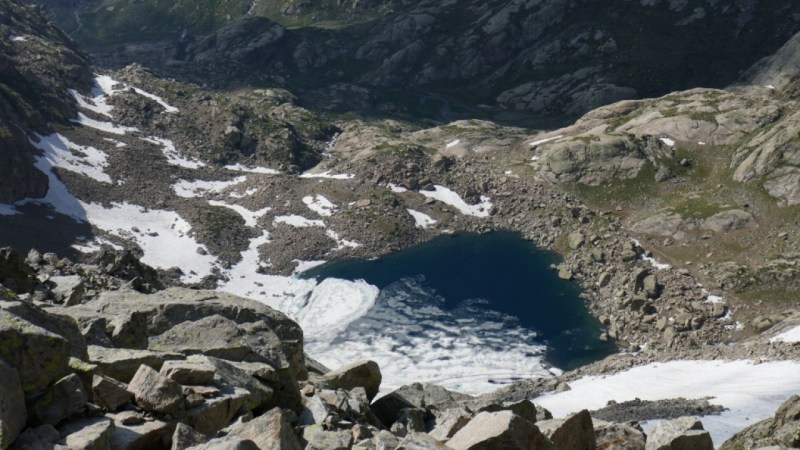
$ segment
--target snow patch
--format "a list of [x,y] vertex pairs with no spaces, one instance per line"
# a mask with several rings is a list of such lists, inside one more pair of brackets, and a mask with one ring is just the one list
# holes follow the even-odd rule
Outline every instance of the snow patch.
[[321,195],[317,194],[316,196],[307,196],[303,197],[302,201],[307,207],[321,216],[328,217],[332,215],[336,210],[337,206]]
[[282,216],[276,216],[273,221],[273,224],[278,224],[282,223],[287,224],[291,226],[300,228],[316,226],[314,227],[325,227],[324,221],[320,220],[314,220],[308,219],[298,215],[284,215]]
[[446,148],[451,148],[459,144],[461,140],[457,139],[446,144]]
[[246,176],[242,176],[226,181],[185,180],[181,179],[171,187],[178,196],[185,198],[192,198],[201,197],[210,193],[219,193],[230,187],[246,181]]
[[104,152],[92,147],[86,147],[75,144],[62,135],[57,133],[47,136],[35,135],[39,142],[29,140],[36,148],[44,152],[44,156],[50,163],[52,167],[56,167],[80,174],[104,183],[112,183],[112,179],[103,171],[108,164],[107,156]]
[[207,165],[203,162],[187,158],[181,155],[177,150],[174,144],[171,140],[152,136],[141,139],[145,141],[162,147],[162,152],[166,158],[169,164],[190,169],[196,169]]
[[9,40],[12,42],[24,42],[29,40],[29,37],[27,36],[23,36],[9,35]]
[[770,339],[770,343],[780,342],[791,343],[796,343],[800,342],[800,325],[789,330],[777,335]]
[[[207,249],[191,236],[192,226],[176,213],[171,211],[150,209],[126,203],[113,203],[110,209],[98,204],[84,204],[87,218],[92,225],[120,238],[133,240],[143,251],[142,262],[151,266],[162,269],[179,268],[183,273],[181,281],[188,283],[198,282],[211,273],[217,262],[213,256],[207,253]],[[204,249],[206,254],[198,254],[198,249]],[[132,230],[134,226],[138,228],[139,232]]]
[[309,270],[324,264],[328,261],[322,260],[314,260],[310,261],[294,260],[297,264],[293,272],[294,274],[298,274]]
[[403,193],[408,191],[407,189],[401,186],[393,184],[394,183],[388,183],[387,185],[393,193]]
[[456,208],[463,214],[478,217],[488,217],[493,204],[490,202],[490,198],[486,196],[480,196],[481,202],[475,205],[469,205],[457,194],[451,190],[443,186],[435,185],[433,191],[420,191],[421,194],[427,197],[433,198]]
[[213,206],[218,206],[230,209],[238,213],[245,221],[245,225],[249,227],[256,227],[259,218],[263,217],[263,216],[272,209],[267,207],[254,211],[248,209],[242,206],[233,204],[229,204],[221,201],[212,200],[208,203]]
[[170,105],[166,102],[160,97],[145,91],[139,88],[134,87],[133,90],[138,94],[154,101],[164,108],[165,112],[170,113],[175,113],[179,112],[179,109],[175,107]]
[[360,243],[342,238],[334,230],[326,229],[326,235],[337,242],[337,246],[333,251],[341,250],[347,248],[356,248],[361,246]]
[[590,376],[569,382],[571,390],[564,392],[547,394],[535,399],[534,402],[548,409],[558,418],[585,409],[597,409],[606,406],[609,400],[623,402],[638,398],[649,401],[682,397],[692,399],[711,397],[710,403],[730,408],[720,415],[701,417],[705,429],[709,431],[716,447],[740,430],[761,420],[772,416],[780,404],[800,389],[800,363],[789,361],[766,362],[759,364],[744,360],[726,362],[700,360],[696,361],[673,361],[665,363],[653,363],[605,376]]
[[253,188],[251,188],[246,190],[242,193],[243,192],[234,191],[230,193],[229,192],[229,197],[239,199],[251,196],[257,193],[259,189]]
[[14,205],[8,204],[0,204],[0,216],[8,216],[12,215],[21,214],[20,213],[16,208]]
[[119,135],[124,135],[130,132],[135,132],[139,131],[136,127],[117,126],[110,122],[102,122],[88,117],[84,114],[79,112],[77,119],[71,119],[70,121],[74,123],[108,133]]
[[330,170],[321,173],[317,173],[305,172],[298,177],[303,178],[316,178],[337,179],[343,180],[348,179],[353,179],[356,175],[348,174],[331,174]]
[[410,215],[414,218],[415,222],[415,226],[419,228],[427,228],[437,223],[437,221],[428,215],[424,213],[411,209],[407,209]]
[[529,144],[530,147],[535,147],[541,144],[559,139],[563,138],[565,136],[563,135],[558,135],[551,137],[542,139],[531,142]]
[[263,174],[280,174],[280,171],[274,169],[262,167],[248,167],[239,163],[234,165],[226,165],[225,169],[232,171],[252,173]]
[[674,147],[675,146],[675,142],[673,139],[665,137],[662,137],[658,139],[665,144],[670,147]]

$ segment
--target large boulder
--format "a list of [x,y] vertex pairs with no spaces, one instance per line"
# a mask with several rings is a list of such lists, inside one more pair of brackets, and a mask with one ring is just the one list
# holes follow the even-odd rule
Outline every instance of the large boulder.
[[353,437],[352,433],[348,430],[343,430],[329,431],[324,429],[319,425],[312,425],[304,428],[302,438],[306,450],[349,450],[352,445]]
[[469,395],[447,390],[439,385],[415,383],[410,385],[405,385],[375,401],[371,407],[372,411],[381,422],[388,427],[395,421],[400,411],[405,408],[420,408],[428,411],[428,419],[433,418],[433,410],[443,410],[449,407],[456,406],[458,402],[473,399]]
[[185,407],[185,398],[182,388],[179,384],[172,380],[163,376],[148,366],[142,365],[136,373],[128,386],[128,390],[134,394],[136,403],[142,408],[148,411],[176,416],[181,415]]
[[396,448],[396,450],[451,450],[450,447],[438,441],[426,433],[420,432],[414,432],[403,438],[403,439]]
[[234,426],[230,433],[243,439],[252,440],[260,450],[300,450],[303,448],[300,443],[299,439],[289,421],[290,419],[286,413],[277,408],[273,408],[265,414],[261,415],[248,422]]
[[219,315],[214,315],[191,322],[184,322],[157,336],[150,338],[149,346],[150,350],[180,353],[188,355],[197,354],[202,354],[232,361],[241,361],[259,358],[249,346],[244,333],[235,322]]
[[137,371],[141,365],[146,365],[156,370],[160,369],[165,361],[179,359],[183,358],[183,355],[171,353],[157,352],[145,350],[121,349],[112,348],[90,345],[88,348],[88,358],[91,363],[97,365],[99,373],[117,380],[124,382],[129,382]]
[[224,388],[241,388],[249,393],[245,403],[248,409],[256,411],[266,410],[275,405],[274,390],[242,370],[228,362],[217,358],[199,355],[193,355],[186,360],[193,363],[198,363],[208,365],[214,367],[214,384]]
[[41,423],[46,424],[57,425],[65,419],[78,414],[84,409],[89,398],[81,380],[76,374],[70,374],[59,380],[31,405],[30,412],[31,416]]
[[597,450],[644,450],[645,446],[646,436],[641,430],[625,424],[613,423],[597,420],[593,421],[596,439]]
[[596,447],[596,439],[592,419],[588,410],[583,410],[565,419],[554,419],[535,422],[540,431],[552,441],[556,450],[594,450]]
[[447,445],[455,450],[537,450],[552,449],[553,445],[541,432],[535,424],[508,411],[493,412],[484,412],[477,415],[448,441]]
[[371,400],[377,395],[382,379],[380,368],[376,362],[369,360],[362,360],[331,371],[318,379],[314,382],[319,386],[335,389],[342,389],[349,390],[358,387],[363,387],[366,391],[369,400]]
[[689,417],[682,417],[677,419],[658,422],[649,433],[645,446],[646,450],[714,450],[714,447],[709,433],[703,429],[702,423],[695,418]]
[[211,436],[229,424],[237,414],[241,412],[242,408],[250,397],[250,392],[242,388],[230,387],[226,387],[220,390],[220,395],[214,398],[205,400],[199,405],[188,410],[186,414],[186,422],[196,430],[204,435]]
[[9,365],[0,358],[0,449],[4,449],[8,448],[21,432],[25,426],[27,418],[25,398],[17,370]]
[[115,430],[115,426],[113,421],[104,417],[95,417],[91,418],[85,418],[67,423],[58,429],[62,437],[60,444],[65,446],[70,449],[83,450],[103,450],[111,448],[110,443]]
[[94,375],[92,381],[92,396],[96,404],[107,411],[115,411],[121,406],[133,400],[134,394],[128,390],[126,385],[118,381],[111,378],[98,375]]
[[146,327],[146,335],[152,340],[186,322],[191,323],[214,316],[219,316],[233,322],[242,329],[243,333],[240,337],[262,362],[266,362],[279,371],[289,371],[287,375],[297,379],[305,379],[307,375],[303,351],[303,333],[299,325],[281,313],[261,303],[217,291],[194,290],[182,288],[172,288],[152,294],[144,294],[128,289],[104,292],[95,299],[84,304],[68,308],[54,307],[53,311],[70,315],[83,324],[103,317],[110,324],[122,317],[128,317],[139,322],[143,316]]
[[48,313],[32,305],[18,301],[0,301],[0,357],[17,369],[26,394],[35,394],[43,392],[51,383],[66,376],[70,372],[69,363],[70,356],[86,360],[86,345],[76,322],[70,318]]

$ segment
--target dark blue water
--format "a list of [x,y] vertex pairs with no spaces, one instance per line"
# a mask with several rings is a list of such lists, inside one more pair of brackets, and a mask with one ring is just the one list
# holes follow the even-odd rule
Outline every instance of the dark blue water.
[[444,299],[444,308],[450,310],[463,309],[464,305],[487,309],[515,317],[521,327],[537,332],[536,340],[547,345],[546,361],[559,368],[568,370],[602,358],[613,351],[611,345],[597,339],[601,331],[600,324],[588,312],[579,296],[580,290],[575,283],[560,280],[549,266],[560,261],[557,254],[539,249],[513,232],[496,232],[482,235],[468,234],[442,238],[375,260],[356,260],[335,262],[321,266],[304,273],[304,277],[326,278],[331,277],[353,280],[362,279],[382,289],[405,278],[415,277]]

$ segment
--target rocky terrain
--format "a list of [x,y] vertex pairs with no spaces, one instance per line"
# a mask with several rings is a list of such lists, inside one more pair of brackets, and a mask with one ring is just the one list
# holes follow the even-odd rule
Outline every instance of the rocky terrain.
[[[693,416],[724,414],[725,408],[703,397],[640,399],[584,407],[554,416],[539,405],[550,395],[580,390],[584,379],[687,360],[754,361],[752,367],[798,362],[796,302],[800,262],[797,85],[798,55],[794,6],[769,2],[638,2],[604,7],[608,27],[587,31],[584,25],[599,4],[560,1],[519,3],[421,2],[226,2],[229,11],[179,1],[167,12],[134,3],[44,2],[45,10],[13,0],[0,5],[0,142],[4,177],[0,182],[0,246],[0,276],[3,285],[0,332],[0,446],[20,448],[471,448],[711,448],[711,436]],[[383,378],[377,363],[364,361],[331,371],[304,353],[304,330],[285,314],[312,298],[318,282],[291,276],[321,262],[351,258],[374,258],[450,233],[489,233],[507,229],[563,257],[552,268],[561,279],[580,284],[585,305],[619,353],[572,371],[510,384],[478,398],[427,384],[408,385],[375,400]],[[737,433],[723,448],[798,447],[796,399],[790,399],[774,417]],[[627,36],[633,16],[649,31],[680,29],[687,43],[711,29],[733,48],[691,47],[699,53],[659,54],[660,34]],[[503,110],[554,114],[554,124],[594,108],[566,127],[546,132],[460,116],[511,118]],[[59,24],[93,51],[94,62],[43,16],[58,13]],[[460,98],[441,85],[454,82],[475,98]],[[700,85],[720,87],[677,91],[658,98],[634,99]],[[561,29],[560,34],[535,25],[543,21]],[[415,87],[414,92],[392,93],[397,85]],[[769,414],[753,405],[752,417],[765,418]],[[615,9],[631,6],[639,12],[619,15]],[[659,55],[658,61],[640,61],[642,54]]]
[[[700,421],[687,417],[671,418],[678,411],[698,413],[709,407],[679,400],[660,406],[650,405],[650,418],[668,418],[645,435],[637,424],[606,422],[585,411],[559,420],[529,400],[505,401],[453,392],[434,385],[412,384],[376,399],[382,379],[380,368],[373,361],[360,361],[332,371],[311,359],[303,352],[303,332],[295,322],[261,303],[217,292],[176,288],[161,290],[153,270],[122,252],[104,254],[107,265],[77,264],[52,254],[31,253],[24,259],[8,248],[0,250],[0,267],[5,284],[16,288],[0,292],[0,371],[0,447],[18,449],[350,449],[468,449],[493,448],[577,449],[714,448]],[[737,435],[725,448],[739,448],[745,440],[797,446],[796,396],[783,405],[775,417]],[[597,416],[614,417],[610,411],[592,413]]]

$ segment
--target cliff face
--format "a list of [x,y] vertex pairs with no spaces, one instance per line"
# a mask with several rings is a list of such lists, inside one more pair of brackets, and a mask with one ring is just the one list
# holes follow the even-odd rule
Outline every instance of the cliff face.
[[18,2],[1,2],[0,8],[0,97],[0,170],[4,175],[0,181],[0,202],[8,203],[27,197],[41,197],[47,190],[46,177],[32,166],[32,149],[26,136],[32,131],[47,129],[49,123],[64,122],[76,115],[74,101],[67,89],[80,89],[89,86],[92,74],[88,59],[68,37],[47,21],[37,8],[23,5]]

